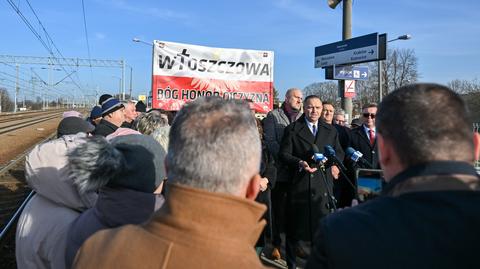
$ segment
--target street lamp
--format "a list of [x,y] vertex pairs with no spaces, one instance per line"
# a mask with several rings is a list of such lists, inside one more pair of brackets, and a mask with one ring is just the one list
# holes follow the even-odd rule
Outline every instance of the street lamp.
[[[383,97],[383,92],[382,69],[382,61],[379,60],[378,63],[378,84],[379,92],[379,102],[381,102]],[[392,42],[398,40],[408,40],[412,38],[413,37],[409,34],[406,34],[402,35],[397,37],[397,38],[390,40],[388,40],[388,42]]]
[[135,37],[135,38],[132,39],[133,42],[142,43],[149,46],[153,46],[153,43],[151,43],[147,42]]
[[[151,85],[150,89],[153,89],[153,67],[154,63],[155,47],[153,43],[147,42],[135,37],[135,38],[132,39],[132,41],[137,43],[141,43],[145,45],[150,46],[152,49],[152,57],[151,72],[152,76],[150,76],[151,78]],[[150,95],[152,95],[152,92],[150,92]],[[149,94],[146,95],[149,96]],[[147,99],[148,100],[148,96]],[[148,105],[148,101],[147,102]]]

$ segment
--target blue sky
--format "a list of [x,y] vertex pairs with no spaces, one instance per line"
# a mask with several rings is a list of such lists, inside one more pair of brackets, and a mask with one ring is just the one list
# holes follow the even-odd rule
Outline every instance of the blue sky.
[[[131,41],[134,36],[149,42],[155,39],[217,47],[271,50],[275,51],[274,83],[282,96],[289,87],[303,88],[311,83],[324,81],[323,69],[313,69],[314,47],[341,40],[342,15],[341,4],[334,10],[329,8],[326,0],[275,0],[209,1],[84,0],[91,58],[102,59],[123,59],[133,67],[133,86],[135,95],[150,89],[151,65],[151,47]],[[448,1],[444,0],[430,1],[406,0],[399,1],[353,0],[352,36],[359,36],[375,32],[388,33],[390,39],[403,34],[412,34],[412,40],[391,42],[390,47],[414,49],[419,61],[420,81],[446,83],[451,80],[480,78],[480,26],[477,13],[480,8],[480,2],[472,0]],[[82,0],[70,1],[28,0],[64,57],[88,58],[83,20]],[[22,21],[7,1],[1,1],[0,8],[2,41],[0,48],[0,55],[48,56],[47,51]],[[119,80],[113,76],[121,76],[120,70],[103,68],[81,68],[75,76],[84,88],[114,93],[119,87]],[[15,0],[22,12],[32,23],[35,29],[40,30],[26,0]],[[90,90],[82,92],[71,85],[61,83],[56,87],[59,92],[74,91],[76,96],[86,93],[93,94]],[[67,74],[60,71],[52,72],[52,84],[60,80]],[[31,75],[30,66],[21,66],[23,79],[29,80]],[[14,75],[15,71],[11,67],[0,64],[0,71]],[[48,71],[33,67],[44,80],[48,80]],[[1,80],[4,73],[0,73],[0,85],[9,81]]]

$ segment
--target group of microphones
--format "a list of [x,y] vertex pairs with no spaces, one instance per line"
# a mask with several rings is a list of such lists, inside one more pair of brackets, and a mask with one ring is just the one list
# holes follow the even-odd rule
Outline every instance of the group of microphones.
[[[324,154],[320,153],[320,151],[317,145],[313,144],[312,147],[313,155],[313,159],[320,167],[324,167],[324,166],[329,160],[333,164],[338,166],[341,172],[345,173],[347,169],[341,160],[339,160],[334,149],[331,145],[326,145],[324,148]],[[372,165],[368,161],[363,158],[363,154],[359,151],[356,150],[351,147],[348,147],[345,153],[347,158],[357,165],[364,168],[372,168]]]

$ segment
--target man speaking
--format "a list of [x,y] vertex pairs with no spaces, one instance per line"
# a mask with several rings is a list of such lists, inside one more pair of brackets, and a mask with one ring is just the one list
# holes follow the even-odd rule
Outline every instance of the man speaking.
[[330,215],[321,222],[315,241],[314,249],[307,264],[307,268],[480,268],[480,260],[478,256],[480,233],[480,180],[472,164],[479,157],[480,137],[478,133],[472,133],[472,127],[465,104],[459,96],[446,87],[435,84],[413,84],[399,88],[386,97],[379,106],[376,119],[377,139],[380,163],[387,183],[380,197],[355,207]]
[[324,175],[322,169],[315,166],[315,162],[312,158],[314,153],[324,153],[325,146],[332,146],[339,160],[343,160],[343,152],[339,143],[337,131],[331,124],[327,124],[320,120],[322,109],[322,101],[318,96],[313,95],[306,97],[304,103],[304,115],[288,126],[285,130],[280,151],[280,156],[289,167],[293,175],[290,183],[288,213],[286,240],[286,259],[288,268],[295,268],[296,264],[295,250],[299,240],[311,241],[320,218],[329,213],[329,196],[332,192],[332,177],[338,178],[339,170],[335,165],[328,169]]

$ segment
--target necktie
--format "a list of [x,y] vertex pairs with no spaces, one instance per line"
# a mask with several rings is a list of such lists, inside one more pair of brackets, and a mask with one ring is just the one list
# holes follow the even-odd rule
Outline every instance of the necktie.
[[374,145],[375,141],[375,134],[373,130],[371,129],[369,129],[370,143],[372,146]]
[[316,125],[313,125],[312,128],[312,132],[315,137],[317,132]]

